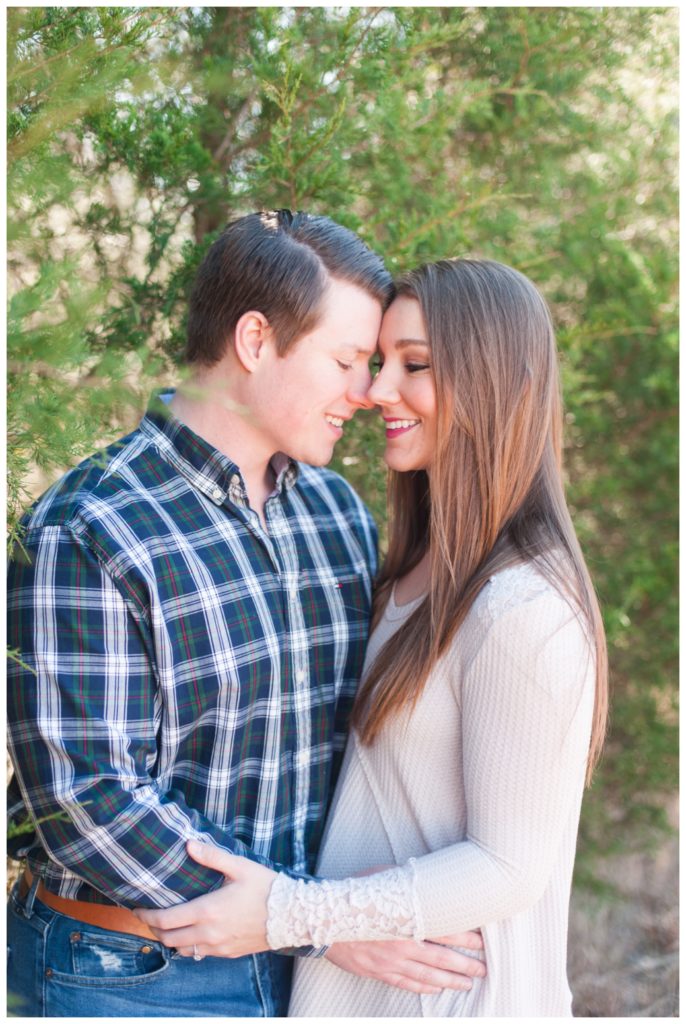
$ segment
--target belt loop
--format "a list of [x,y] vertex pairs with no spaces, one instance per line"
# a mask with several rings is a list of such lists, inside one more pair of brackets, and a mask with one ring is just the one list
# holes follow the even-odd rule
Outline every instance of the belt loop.
[[40,876],[37,874],[33,877],[31,885],[25,899],[24,904],[23,911],[26,918],[29,919],[33,916],[34,911],[33,909],[38,887],[40,883]]

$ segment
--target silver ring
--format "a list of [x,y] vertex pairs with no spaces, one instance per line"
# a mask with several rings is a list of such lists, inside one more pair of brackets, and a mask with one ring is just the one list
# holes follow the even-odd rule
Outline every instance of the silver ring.
[[199,954],[197,950],[197,946],[195,943],[193,946],[193,960],[197,962],[204,959],[204,955]]

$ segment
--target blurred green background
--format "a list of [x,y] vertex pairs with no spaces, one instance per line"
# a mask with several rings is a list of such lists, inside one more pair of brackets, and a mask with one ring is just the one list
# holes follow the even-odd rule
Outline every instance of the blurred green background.
[[[584,807],[577,883],[599,886],[598,859],[665,837],[667,801],[676,788],[677,324],[677,8],[33,8],[8,10],[9,530],[15,538],[20,510],[67,467],[136,424],[152,386],[177,379],[189,286],[201,256],[228,219],[255,209],[285,206],[324,213],[357,231],[398,272],[425,260],[454,255],[483,255],[513,265],[536,281],[553,309],[562,357],[567,413],[566,468],[573,514],[603,606],[610,647],[613,716],[606,754]],[[383,524],[386,504],[382,433],[375,418],[358,416],[338,448],[335,466],[351,480]]]

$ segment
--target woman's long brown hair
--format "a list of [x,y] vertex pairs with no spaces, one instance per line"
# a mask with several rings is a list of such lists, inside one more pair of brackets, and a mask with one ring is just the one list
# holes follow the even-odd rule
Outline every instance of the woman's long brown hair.
[[596,692],[587,776],[589,782],[604,740],[608,707],[606,645],[601,613],[565,500],[562,476],[562,407],[554,330],[547,305],[533,284],[516,270],[489,260],[458,259],[437,261],[410,272],[397,281],[397,294],[416,299],[420,304],[431,352],[431,364],[437,399],[437,449],[428,474],[424,471],[389,474],[389,549],[375,589],[374,623],[378,622],[394,584],[430,552],[429,595],[380,651],[358,693],[352,719],[364,743],[371,743],[391,716],[417,700],[434,665],[447,648],[483,586],[496,571],[534,558],[544,574],[582,617],[595,646]]

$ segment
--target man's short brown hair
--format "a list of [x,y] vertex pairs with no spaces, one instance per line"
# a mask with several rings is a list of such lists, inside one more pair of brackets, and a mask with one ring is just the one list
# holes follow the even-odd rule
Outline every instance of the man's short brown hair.
[[300,337],[314,329],[321,315],[322,300],[330,277],[357,285],[376,299],[385,311],[393,295],[392,278],[380,258],[355,233],[324,216],[281,210],[249,214],[230,222],[210,248],[198,271],[191,296],[187,332],[186,358],[188,362],[211,366],[221,359],[238,320],[246,311],[255,310],[264,314],[273,330],[279,354],[284,355]]

